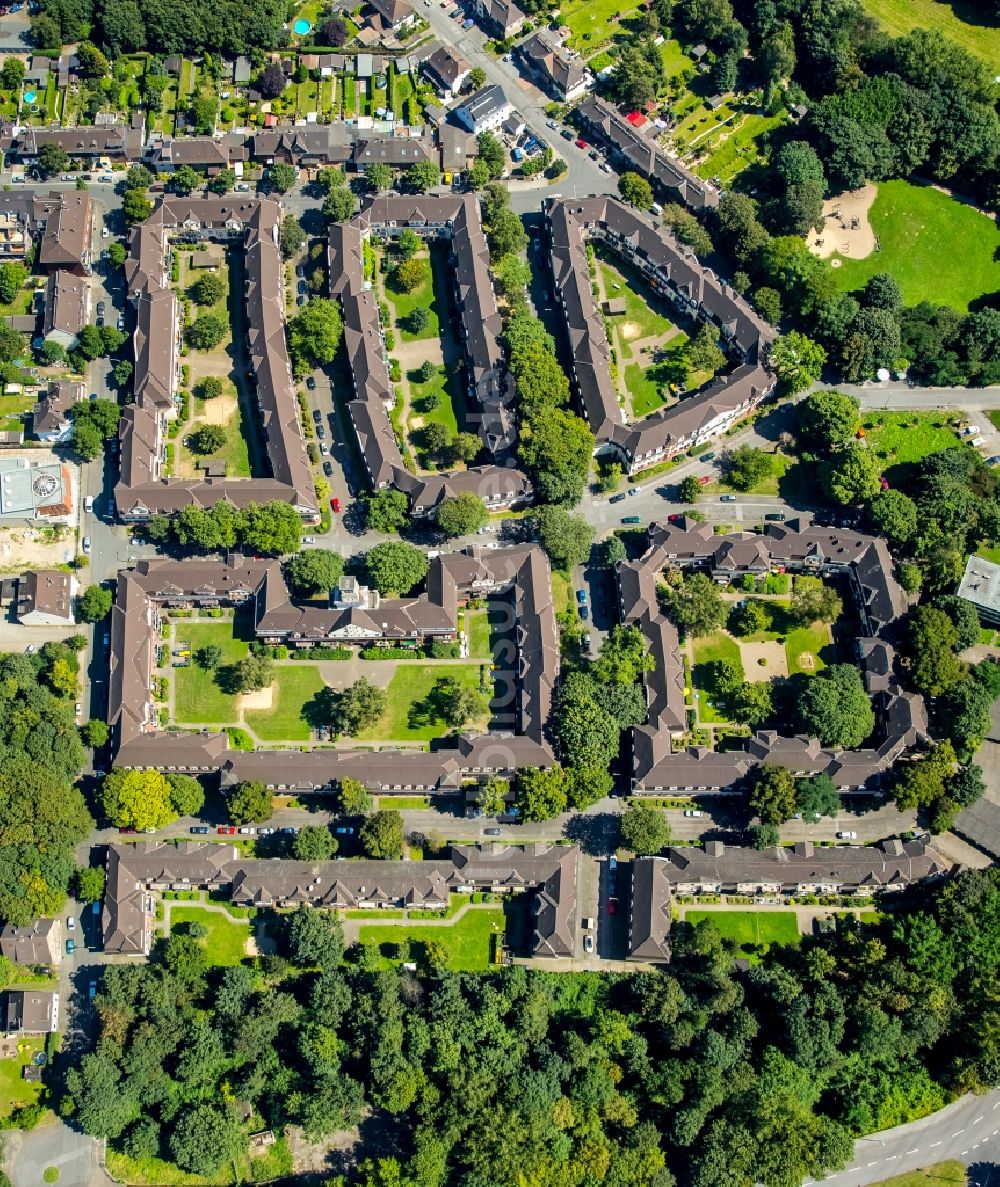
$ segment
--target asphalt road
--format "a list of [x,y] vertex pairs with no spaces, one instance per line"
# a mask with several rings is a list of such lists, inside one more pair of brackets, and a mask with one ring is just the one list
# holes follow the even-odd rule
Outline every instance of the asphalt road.
[[[855,1161],[847,1168],[820,1181],[833,1187],[861,1187],[954,1158],[970,1169],[969,1187],[996,1187],[1000,1182],[1000,1089],[981,1097],[966,1097],[923,1119],[858,1141],[855,1148]],[[806,1187],[816,1181],[807,1179],[802,1187]]]

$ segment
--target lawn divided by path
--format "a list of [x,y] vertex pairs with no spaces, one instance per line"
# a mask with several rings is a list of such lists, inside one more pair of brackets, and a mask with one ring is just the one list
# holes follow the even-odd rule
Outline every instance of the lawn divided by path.
[[711,911],[685,910],[684,921],[693,924],[708,918],[716,927],[723,938],[733,940],[743,949],[771,943],[798,944],[800,936],[795,911]]
[[273,702],[270,710],[248,711],[244,714],[245,724],[263,741],[309,741],[311,729],[302,716],[303,706],[322,690],[324,683],[316,665],[302,663],[291,666],[275,667],[275,679],[272,689]]
[[[480,666],[476,664],[405,664],[398,666],[388,686],[388,704],[386,712],[376,725],[359,735],[359,739],[394,741],[429,741],[448,732],[448,727],[438,720],[413,726],[409,724],[410,706],[425,700],[438,679],[449,677],[478,692],[480,687]],[[485,713],[479,724],[485,724]]]
[[234,637],[234,619],[210,623],[193,623],[180,620],[175,623],[174,648],[179,647],[182,642],[191,644],[192,661],[187,667],[174,670],[175,692],[175,715],[178,722],[189,723],[215,723],[232,724],[236,718],[236,696],[223,692],[218,686],[214,672],[204,670],[193,662],[193,656],[200,648],[215,644],[223,649],[222,665],[232,664],[249,654],[248,642]]
[[917,28],[938,30],[962,47],[984,59],[993,68],[1000,59],[1000,21],[986,22],[985,17],[985,6],[976,4],[971,0],[862,0],[863,6],[891,34],[901,36]]
[[949,305],[964,313],[974,299],[1000,290],[1000,264],[996,255],[1000,245],[1000,229],[993,220],[930,186],[917,186],[901,179],[881,183],[869,217],[882,249],[861,260],[843,260],[835,271],[838,286],[846,291],[861,288],[874,273],[889,272],[897,279],[905,303],[912,306],[924,300]]
[[196,923],[205,927],[208,934],[200,941],[206,952],[208,964],[226,966],[239,964],[246,956],[246,942],[250,934],[249,925],[234,922],[218,911],[212,911],[196,906],[183,906],[173,902],[170,909],[170,925],[172,930]]
[[[409,923],[405,926],[391,925],[362,925],[359,930],[359,942],[385,946],[382,953],[385,967],[393,967],[401,963],[392,946],[406,940],[414,947],[428,940],[440,942],[448,952],[448,967],[455,971],[481,971],[490,967],[492,936],[504,934],[505,918],[502,908],[479,908],[469,909],[463,916],[447,926],[432,924]],[[420,953],[412,950],[407,959],[419,959]]]

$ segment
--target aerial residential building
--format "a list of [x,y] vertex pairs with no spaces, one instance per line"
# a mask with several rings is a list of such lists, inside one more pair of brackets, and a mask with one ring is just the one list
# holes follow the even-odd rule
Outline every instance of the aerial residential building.
[[455,109],[454,113],[457,119],[471,132],[477,135],[487,131],[494,131],[501,126],[514,109],[498,84],[491,84],[476,92]]
[[570,102],[586,92],[594,83],[593,76],[580,56],[560,47],[547,32],[540,31],[532,34],[514,50],[518,62],[553,99],[562,102]]
[[19,580],[16,612],[18,622],[26,626],[71,626],[75,621],[73,602],[78,586],[77,580],[73,574],[58,570],[39,570],[26,572]]
[[71,381],[51,381],[45,393],[34,406],[32,417],[32,434],[40,440],[50,442],[66,441],[71,435],[73,423],[70,412],[77,401],[82,398],[84,390],[82,383]]
[[57,1032],[59,1024],[59,1010],[60,996],[57,992],[37,990],[26,990],[20,991],[10,990],[7,994],[5,1018],[5,1032],[10,1037],[32,1034],[40,1035]]
[[469,77],[472,67],[461,54],[451,46],[442,45],[430,57],[423,62],[423,70],[441,98],[447,101],[453,98],[461,91]]
[[50,274],[46,284],[42,334],[46,342],[54,342],[68,351],[74,349],[78,343],[80,332],[90,319],[90,289],[88,281],[83,277],[60,269]]

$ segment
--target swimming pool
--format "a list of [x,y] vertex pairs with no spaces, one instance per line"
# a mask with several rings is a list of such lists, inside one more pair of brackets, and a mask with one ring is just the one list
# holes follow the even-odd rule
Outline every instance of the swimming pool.
[[296,35],[303,36],[307,34],[311,31],[312,27],[311,23],[303,18],[298,18],[293,25],[293,31]]
[[35,90],[31,90],[24,93],[24,102],[30,105],[34,102],[37,96]]

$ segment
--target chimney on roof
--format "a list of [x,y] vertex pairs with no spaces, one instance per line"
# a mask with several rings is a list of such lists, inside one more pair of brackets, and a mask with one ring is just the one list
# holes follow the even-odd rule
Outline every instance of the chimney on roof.
[[706,855],[714,857],[721,857],[725,851],[725,844],[721,841],[709,841],[705,843],[705,851]]
[[793,851],[797,856],[804,857],[812,857],[814,854],[814,845],[812,841],[801,841],[794,844]]

